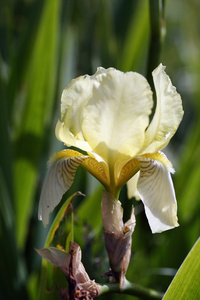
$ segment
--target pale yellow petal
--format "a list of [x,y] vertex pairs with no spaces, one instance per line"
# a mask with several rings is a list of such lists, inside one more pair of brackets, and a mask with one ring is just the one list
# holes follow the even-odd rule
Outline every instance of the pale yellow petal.
[[54,154],[51,159],[49,168],[46,176],[44,182],[42,189],[39,204],[38,217],[43,223],[45,227],[49,221],[49,215],[52,211],[59,203],[63,195],[71,186],[74,180],[75,174],[78,167],[87,156],[84,156],[77,152],[72,150],[64,150]]
[[88,171],[97,179],[108,189],[109,188],[110,180],[108,169],[108,166],[103,162],[99,162],[95,159],[96,158],[88,157],[80,164]]
[[91,79],[99,84],[93,84],[93,89],[91,97],[85,106],[82,121],[82,132],[85,138],[93,150],[95,152],[111,165],[118,160],[123,160],[135,156],[140,150],[143,145],[145,132],[149,122],[149,117],[153,103],[151,90],[149,85],[145,78],[141,75],[133,72],[123,73],[112,68],[106,69],[100,68],[97,72]]
[[150,158],[146,157],[139,157],[140,165],[140,175],[138,181],[137,187],[140,197],[144,204],[146,216],[147,216],[150,227],[153,233],[160,232],[173,228],[178,226],[177,219],[177,206],[175,193],[169,169],[167,164],[162,163],[166,161],[165,157],[163,161],[161,156],[161,160],[154,160]]
[[134,176],[139,170],[140,166],[139,161],[135,158],[134,158],[130,160],[120,168],[120,172],[118,176],[116,176],[117,180],[117,182],[116,186],[120,188],[122,188],[127,182],[131,177],[131,181],[133,177],[134,178],[136,177]]
[[68,146],[74,146],[85,151],[91,151],[91,147],[88,144],[83,135],[82,130],[82,122],[84,106],[86,105],[92,94],[93,86],[95,84],[94,80],[90,79],[90,76],[86,75],[85,76],[81,76],[71,81],[64,90],[62,94],[61,101],[61,123],[59,120],[56,127],[56,136],[59,140],[64,142]]
[[136,159],[145,158],[150,158],[152,160],[157,160],[161,162],[167,169],[170,173],[175,173],[175,171],[171,162],[172,161],[169,161],[167,157],[162,151],[157,151],[159,152],[152,153],[148,153],[141,155],[137,157],[136,158]]
[[68,127],[67,128],[64,122],[62,122],[58,121],[56,125],[55,133],[58,140],[62,141],[65,145],[69,146],[67,147],[73,146],[84,151],[88,152],[92,152],[92,150],[87,141],[86,141],[82,138],[81,140],[79,137],[79,139],[70,131]]
[[175,133],[182,119],[183,115],[183,111],[181,97],[177,92],[175,87],[173,86],[169,77],[164,71],[165,67],[160,64],[153,72],[153,78],[156,91],[157,100],[155,113],[153,118],[146,132],[144,148],[142,153],[150,153],[158,151],[164,148],[168,143],[172,137]]
[[127,183],[127,190],[128,198],[131,199],[133,197],[135,197],[137,201],[138,200],[140,199],[139,193],[137,189],[138,177],[139,179],[140,172],[137,172]]

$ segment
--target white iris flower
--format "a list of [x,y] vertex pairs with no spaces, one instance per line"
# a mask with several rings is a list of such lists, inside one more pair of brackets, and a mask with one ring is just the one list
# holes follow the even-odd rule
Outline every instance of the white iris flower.
[[150,116],[152,112],[153,102],[152,91],[147,81],[142,75],[132,72],[124,73],[113,68],[105,69],[100,67],[93,76],[82,76],[72,80],[63,92],[61,100],[61,121],[58,121],[56,128],[56,137],[68,147],[74,146],[82,152],[67,149],[54,154],[50,161],[50,166],[43,185],[39,207],[39,219],[43,221],[44,225],[48,224],[49,214],[60,201],[63,195],[72,185],[77,167],[81,165],[100,181],[108,192],[118,199],[122,186],[127,183],[129,197],[134,196],[141,199],[144,204],[146,215],[153,233],[170,229],[177,226],[177,204],[173,185],[170,173],[174,172],[171,162],[167,158],[160,150],[165,148],[176,131],[183,116],[182,101],[164,70],[161,64],[153,71],[153,77],[157,99],[155,112],[150,123]]

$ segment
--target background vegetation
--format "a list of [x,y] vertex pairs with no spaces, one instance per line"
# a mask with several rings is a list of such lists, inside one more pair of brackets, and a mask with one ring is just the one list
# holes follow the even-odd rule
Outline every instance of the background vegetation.
[[[165,292],[177,270],[199,236],[200,230],[200,187],[199,183],[200,173],[200,87],[199,83],[200,65],[199,53],[200,45],[200,20],[199,16],[200,4],[198,0],[159,1],[155,0],[62,0],[1,0],[0,5],[0,162],[0,291],[1,299],[23,299],[27,300],[44,299],[58,299],[56,285],[51,276],[47,286],[41,279],[41,260],[34,248],[40,248],[44,246],[49,227],[45,228],[37,219],[37,212],[39,197],[46,170],[46,163],[50,155],[64,146],[56,140],[54,133],[55,124],[60,116],[60,97],[63,89],[71,79],[85,73],[93,74],[98,66],[108,67],[112,66],[123,71],[135,71],[143,74],[151,81],[150,73],[161,62],[167,66],[167,71],[183,100],[185,115],[178,131],[165,152],[173,163],[177,172],[173,177],[178,203],[179,228],[159,234],[152,235],[147,223],[142,204],[132,201],[136,206],[137,224],[133,237],[133,253],[127,276],[130,281]],[[90,277],[100,282],[105,281],[99,276],[107,270],[108,262],[103,240],[100,210],[101,188],[95,180],[80,167],[75,182],[65,198],[77,191],[83,192],[87,197],[78,196],[73,201],[73,214],[69,210],[69,217],[64,220],[54,237],[54,243],[63,244],[62,233],[71,234],[70,223],[73,215],[74,238],[81,246],[83,251],[83,260]],[[126,187],[121,195],[125,211],[129,212],[131,201],[126,201]],[[130,296],[117,295],[104,295],[101,299],[134,299]],[[40,294],[45,287],[53,292]],[[62,274],[58,274],[62,279],[58,282],[64,286]]]

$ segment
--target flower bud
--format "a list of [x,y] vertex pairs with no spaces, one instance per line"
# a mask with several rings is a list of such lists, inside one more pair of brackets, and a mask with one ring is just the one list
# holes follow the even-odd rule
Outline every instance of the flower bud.
[[112,195],[106,191],[103,191],[102,200],[102,218],[104,229],[105,244],[109,259],[111,269],[112,270],[104,274],[104,276],[113,278],[120,283],[120,286],[122,289],[124,281],[126,272],[129,264],[131,252],[132,238],[132,234],[134,230],[136,223],[134,214],[134,210],[132,208],[131,217],[124,225],[123,220],[123,210],[120,201],[115,199]]

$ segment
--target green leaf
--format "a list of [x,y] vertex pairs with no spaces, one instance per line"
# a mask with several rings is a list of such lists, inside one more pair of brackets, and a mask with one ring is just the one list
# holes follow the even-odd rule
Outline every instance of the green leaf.
[[[13,205],[13,189],[12,166],[12,159],[10,135],[8,121],[6,90],[6,83],[0,75],[0,92],[1,96],[0,107],[0,156],[0,258],[1,256],[0,265],[1,272],[0,273],[0,294],[2,299],[11,299],[15,296],[20,299],[25,299],[26,295],[26,289],[25,284],[27,275],[23,257],[20,254],[18,250],[16,241]],[[0,58],[0,67],[2,66]]]
[[200,249],[200,239],[198,239],[198,240],[184,261],[177,274],[173,280],[166,293],[163,299],[164,300],[178,300],[185,299],[196,300],[200,299],[200,279],[199,275],[200,269],[200,255],[199,257]]
[[78,192],[76,192],[66,200],[58,212],[52,224],[47,237],[45,244],[45,248],[50,246],[54,238],[55,233],[58,228],[59,228],[61,221],[63,218],[72,200],[78,195],[83,195],[82,193]]
[[18,245],[22,248],[24,245],[35,192],[37,180],[38,166],[42,149],[44,142],[44,135],[49,125],[52,114],[54,97],[56,85],[56,74],[58,62],[58,35],[59,29],[60,7],[61,1],[50,0],[45,2],[41,16],[40,21],[34,42],[31,49],[29,62],[26,67],[22,84],[23,88],[20,95],[16,95],[13,118],[15,121],[13,130],[13,134],[15,139],[15,162],[14,166],[15,196],[16,229]]
[[0,274],[0,280],[1,284],[0,291],[1,296],[5,299],[12,299],[13,295],[17,295],[20,299],[24,298],[26,294],[26,290],[25,286],[27,273],[26,272],[26,268],[24,263],[24,259],[20,255],[18,250],[14,233],[13,212],[11,202],[9,195],[9,190],[6,184],[5,180],[4,175],[0,166],[0,255],[1,259],[0,266],[1,271]]
[[[67,284],[64,280],[65,279],[64,275],[60,270],[56,268],[56,269],[47,261],[43,259],[42,262],[42,268],[40,284],[40,298],[38,298],[42,300],[49,299],[47,300],[54,299],[59,299],[57,290],[56,288],[58,285]],[[61,230],[61,237],[66,239],[66,223],[67,223],[66,219],[63,225],[61,224],[64,216],[65,216],[72,201],[77,195],[83,195],[79,192],[76,192],[66,200],[58,212],[51,226],[47,236],[44,248],[45,248],[49,247],[53,245],[56,246],[56,236],[59,235],[58,231],[60,232]],[[73,239],[68,239],[68,244],[71,240]],[[73,225],[69,220],[70,225],[74,226]],[[72,228],[69,230],[73,230]],[[64,230],[63,228],[64,225]]]
[[136,70],[141,64],[141,57],[143,63],[146,52],[147,53],[149,33],[149,18],[148,1],[138,1],[138,5],[136,11],[136,12],[133,16],[131,23],[127,31],[125,41],[120,55],[119,64],[118,68],[124,72],[132,70]]
[[103,186],[101,185],[99,185],[92,194],[83,201],[79,208],[77,213],[79,218],[84,221],[85,221],[92,226],[93,230],[99,230],[99,228],[102,228],[101,209],[101,202]]
[[152,71],[157,67],[160,62],[161,53],[166,31],[165,27],[164,10],[164,1],[151,0],[149,1],[150,21],[150,25],[151,29],[150,40],[149,50],[148,57],[147,74],[147,78],[153,89],[154,86],[152,76]]

